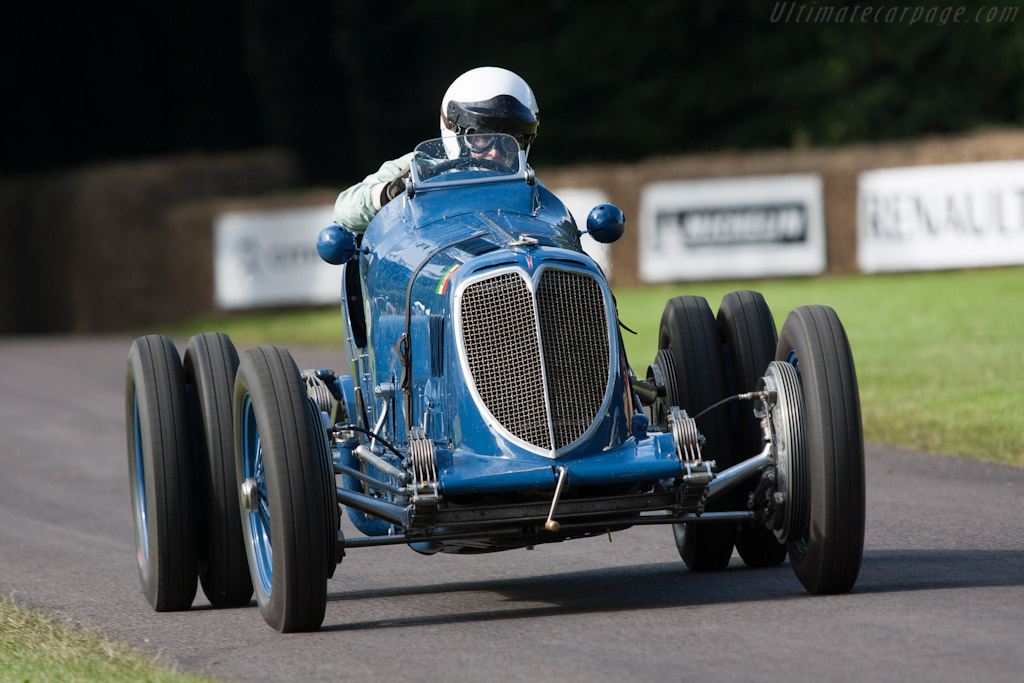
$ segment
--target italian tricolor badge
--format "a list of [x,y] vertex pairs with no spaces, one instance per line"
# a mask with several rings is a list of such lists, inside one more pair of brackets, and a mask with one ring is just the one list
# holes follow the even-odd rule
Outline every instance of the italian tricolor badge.
[[447,269],[443,274],[440,279],[435,292],[440,295],[444,295],[453,273],[461,264],[454,264]]

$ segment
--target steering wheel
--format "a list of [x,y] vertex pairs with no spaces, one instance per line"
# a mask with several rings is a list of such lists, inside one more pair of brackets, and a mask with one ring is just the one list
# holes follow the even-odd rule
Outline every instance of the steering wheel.
[[474,168],[482,170],[494,171],[506,174],[511,174],[515,172],[511,167],[491,159],[481,158],[465,157],[443,161],[433,166],[432,171],[432,175],[439,175],[454,170],[468,170]]

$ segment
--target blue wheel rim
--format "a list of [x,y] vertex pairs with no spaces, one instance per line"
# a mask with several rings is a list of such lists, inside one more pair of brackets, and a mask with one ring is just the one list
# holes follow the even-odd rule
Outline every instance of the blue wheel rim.
[[270,516],[262,449],[258,427],[250,395],[246,393],[242,402],[242,421],[241,428],[243,476],[247,479],[252,478],[257,482],[258,506],[256,511],[248,512],[248,523],[247,528],[250,538],[254,563],[262,592],[267,596],[271,595],[272,581],[272,558]]
[[136,395],[134,399],[133,418],[134,438],[135,478],[135,504],[134,508],[135,520],[135,540],[139,569],[144,581],[148,572],[149,549],[148,532],[148,522],[144,456],[138,400]]

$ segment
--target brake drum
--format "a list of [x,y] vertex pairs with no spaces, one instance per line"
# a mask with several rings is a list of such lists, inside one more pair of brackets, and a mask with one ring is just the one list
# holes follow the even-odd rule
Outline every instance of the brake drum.
[[809,500],[810,496],[805,409],[802,389],[796,369],[789,363],[774,361],[769,364],[765,375],[761,380],[761,389],[775,396],[774,402],[769,409],[770,424],[777,485],[774,501],[775,510],[773,527],[776,536],[782,544],[804,538],[809,521]]

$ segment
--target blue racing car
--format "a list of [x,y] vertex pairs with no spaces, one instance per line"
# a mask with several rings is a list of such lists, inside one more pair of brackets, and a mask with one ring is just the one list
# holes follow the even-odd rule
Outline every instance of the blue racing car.
[[[496,141],[441,138],[418,145],[405,193],[386,205],[360,237],[336,225],[323,230],[316,246],[324,260],[339,265],[348,367],[300,371],[287,349],[267,345],[239,355],[226,335],[208,332],[191,338],[183,358],[165,336],[141,337],[129,351],[126,385],[127,444],[137,556],[143,590],[155,610],[188,609],[199,581],[213,606],[248,605],[254,592],[265,621],[278,632],[317,630],[324,619],[328,579],[348,551],[404,543],[420,554],[495,552],[614,532],[640,525],[669,525],[685,566],[697,572],[726,568],[735,549],[747,566],[776,566],[788,557],[799,580],[811,594],[849,592],[860,570],[864,532],[864,474],[861,417],[854,364],[844,329],[832,308],[806,305],[790,312],[780,334],[761,294],[742,290],[725,295],[715,316],[705,298],[681,295],[666,302],[655,356],[639,376],[626,358],[615,300],[601,269],[580,248],[580,230],[563,204],[536,180],[523,151],[497,162],[468,152]],[[621,237],[625,221],[620,209],[605,203],[589,213],[584,231],[605,243]],[[346,513],[361,536],[342,535],[339,516]],[[518,148],[512,137],[497,144]]]

